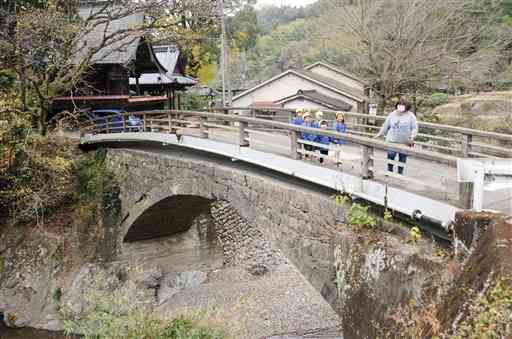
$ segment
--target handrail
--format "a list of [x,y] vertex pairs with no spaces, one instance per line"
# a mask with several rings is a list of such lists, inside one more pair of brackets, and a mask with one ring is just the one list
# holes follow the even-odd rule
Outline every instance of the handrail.
[[[334,131],[315,128],[310,128],[287,123],[268,120],[237,115],[228,115],[220,113],[215,113],[192,111],[174,110],[170,111],[160,110],[146,111],[137,112],[136,115],[141,116],[145,119],[155,115],[169,114],[177,114],[207,118],[223,120],[229,122],[235,122],[249,124],[256,124],[286,130],[290,132],[320,135],[343,140],[364,146],[386,151],[389,150],[409,155],[418,158],[445,164],[455,167],[457,163],[457,157],[441,153],[417,149],[397,144],[387,142],[365,137],[353,135],[348,133],[339,133]],[[115,115],[102,117],[101,119],[107,119],[118,115],[127,116],[135,113],[124,113]],[[106,128],[101,128],[102,132]]]
[[[299,146],[305,141],[300,138],[302,133],[324,136],[353,143],[361,146],[359,177],[365,179],[372,178],[374,174],[375,150],[399,152],[416,158],[447,165],[452,168],[457,167],[458,156],[442,153],[438,150],[451,151],[466,157],[477,154],[471,148],[472,141],[471,137],[462,141],[463,150],[446,146],[417,143],[438,151],[413,148],[400,144],[395,144],[369,137],[349,133],[341,133],[331,130],[306,127],[289,123],[233,114],[178,110],[155,110],[116,114],[92,120],[92,123],[84,122],[80,124],[81,137],[87,133],[111,133],[133,132],[134,127],[139,132],[167,133],[185,135],[190,127],[184,127],[190,122],[187,118],[194,118],[193,135],[200,138],[210,138],[211,132],[215,129],[230,129],[232,135],[237,138],[239,147],[250,147],[250,134],[252,129],[257,128],[270,129],[274,135],[277,131],[280,135],[290,137],[290,146],[288,156],[295,160],[301,159],[302,151]],[[462,207],[471,208],[470,204],[471,188],[462,183],[459,185],[458,198]],[[141,126],[126,126],[126,116],[135,115],[141,118]],[[152,120],[159,120],[158,124],[152,124]],[[185,123],[179,125],[176,118]],[[407,177],[401,177],[407,181]],[[115,118],[116,122],[111,121]]]
[[[469,135],[488,138],[492,138],[498,140],[512,142],[512,135],[500,133],[455,126],[418,121],[419,127],[429,128],[447,132]],[[281,112],[294,113],[295,110],[284,108],[262,107],[222,107],[217,109],[222,111],[241,110],[251,110],[268,111]],[[376,116],[359,113],[342,111],[345,116],[349,116],[362,118],[376,120],[385,120],[387,116]],[[325,113],[335,113],[338,111],[329,110],[321,110]]]

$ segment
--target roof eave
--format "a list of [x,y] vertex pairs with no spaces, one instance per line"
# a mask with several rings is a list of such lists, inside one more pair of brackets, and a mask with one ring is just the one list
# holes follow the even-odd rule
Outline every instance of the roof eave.
[[298,72],[292,71],[293,73],[294,74],[298,76],[306,79],[319,85],[327,88],[338,93],[350,98],[356,101],[361,102],[368,101],[369,99],[365,97],[363,97],[350,93],[344,91],[340,89],[334,87],[330,85],[319,80],[318,80],[311,78],[304,74],[302,74]]
[[345,72],[342,70],[334,66],[322,61],[319,61],[305,67],[304,68],[304,69],[309,70],[319,65],[326,66],[324,67],[328,68],[333,71],[342,75],[346,76],[351,79],[359,82],[366,87],[369,87],[369,84],[360,78],[355,76],[352,74]]
[[[276,103],[283,104],[296,99],[303,98],[310,101],[321,105],[332,109],[338,109],[338,106],[335,105],[331,103],[326,102],[316,98],[310,97],[306,95],[300,94],[296,94],[293,96],[289,96],[291,97],[284,98],[278,101],[276,101]],[[351,105],[347,103],[344,105],[350,106],[352,109],[352,105]]]
[[160,62],[156,56],[155,52],[154,52],[152,44],[145,38],[147,37],[142,36],[141,38],[147,45],[149,50],[150,56],[151,61],[156,65],[158,69],[161,74],[166,74],[168,71]]

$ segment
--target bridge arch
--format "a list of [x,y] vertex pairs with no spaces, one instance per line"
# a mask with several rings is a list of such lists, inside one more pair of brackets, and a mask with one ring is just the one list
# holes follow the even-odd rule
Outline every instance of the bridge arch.
[[136,230],[133,226],[145,226],[143,221],[146,216],[166,207],[179,209],[179,203],[187,201],[197,203],[198,211],[213,201],[227,201],[247,223],[261,231],[270,244],[281,251],[285,257],[292,262],[319,292],[333,291],[332,280],[333,268],[332,261],[334,249],[333,244],[325,239],[330,239],[336,226],[344,222],[345,211],[343,207],[336,205],[330,197],[331,192],[323,192],[312,186],[306,186],[297,180],[287,179],[271,172],[244,168],[244,164],[233,162],[229,159],[198,157],[189,151],[181,151],[177,148],[168,153],[126,149],[109,149],[107,153],[107,165],[112,171],[120,173],[122,220],[116,233],[118,252],[122,252],[124,241],[135,239],[129,229]]
[[156,238],[167,236],[187,231],[199,215],[209,212],[209,207],[212,200],[207,198],[193,195],[171,195],[155,203],[141,213],[140,210],[135,214],[135,219],[130,217],[130,222],[126,224],[123,230],[123,242],[131,242]]
[[[176,146],[165,146],[146,149],[108,148],[106,162],[108,169],[121,174],[120,191],[122,221],[116,231],[117,251],[122,251],[125,237],[129,234],[129,230],[154,206],[172,206],[171,201],[197,201],[199,206],[209,201],[225,201],[249,224],[259,230],[270,244],[281,252],[340,314],[345,328],[353,328],[356,334],[362,327],[367,331],[376,322],[385,321],[382,317],[390,307],[421,294],[423,286],[427,286],[430,275],[425,273],[434,265],[429,259],[419,258],[416,252],[409,249],[400,249],[403,242],[400,238],[381,233],[382,243],[368,244],[351,230],[340,226],[345,223],[346,206],[336,205],[329,191],[293,178],[228,158],[212,156],[207,153],[184,150]],[[372,305],[363,312],[359,312],[361,305]]]

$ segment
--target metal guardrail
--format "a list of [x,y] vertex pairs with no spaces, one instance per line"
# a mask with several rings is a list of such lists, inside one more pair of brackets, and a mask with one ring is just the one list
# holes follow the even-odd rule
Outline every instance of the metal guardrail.
[[[340,133],[330,130],[303,127],[285,122],[253,117],[239,114],[232,114],[176,110],[172,111],[147,111],[127,113],[92,119],[80,126],[82,136],[87,133],[154,132],[176,134],[192,133],[199,138],[208,138],[211,131],[225,130],[237,138],[239,147],[250,147],[249,133],[264,133],[289,137],[290,146],[288,156],[293,159],[298,160],[307,153],[302,148],[306,142],[300,138],[301,133],[325,136],[337,139],[361,146],[361,164],[358,175],[365,179],[372,178],[375,170],[374,166],[375,150],[400,152],[414,158],[445,165],[456,168],[457,162],[464,154],[469,157],[471,143],[462,143],[463,149],[457,149],[447,146],[443,146],[436,151],[414,148],[371,138],[353,133]],[[512,136],[441,125],[421,123],[419,125],[438,129],[440,125],[446,131],[454,131],[465,135],[466,140],[476,135],[492,136],[497,135],[501,140],[512,141]],[[471,208],[469,196],[473,195],[471,189],[461,183],[458,189],[459,206],[465,208]],[[376,117],[348,112],[347,116],[369,119],[383,120],[385,117]],[[136,116],[140,118],[140,126],[130,126],[128,116]],[[419,182],[419,178],[410,178],[398,175],[390,175],[395,179],[414,182]],[[449,138],[438,136],[434,136],[442,141]],[[397,162],[389,160],[393,164],[397,166]],[[453,153],[448,155],[445,151]],[[323,148],[331,148],[324,145]],[[235,110],[239,108],[229,108]]]

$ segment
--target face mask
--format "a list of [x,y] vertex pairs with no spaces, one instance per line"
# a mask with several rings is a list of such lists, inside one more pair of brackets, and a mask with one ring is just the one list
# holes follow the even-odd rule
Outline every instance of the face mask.
[[398,111],[403,113],[406,110],[404,105],[398,105],[397,110],[398,108]]

